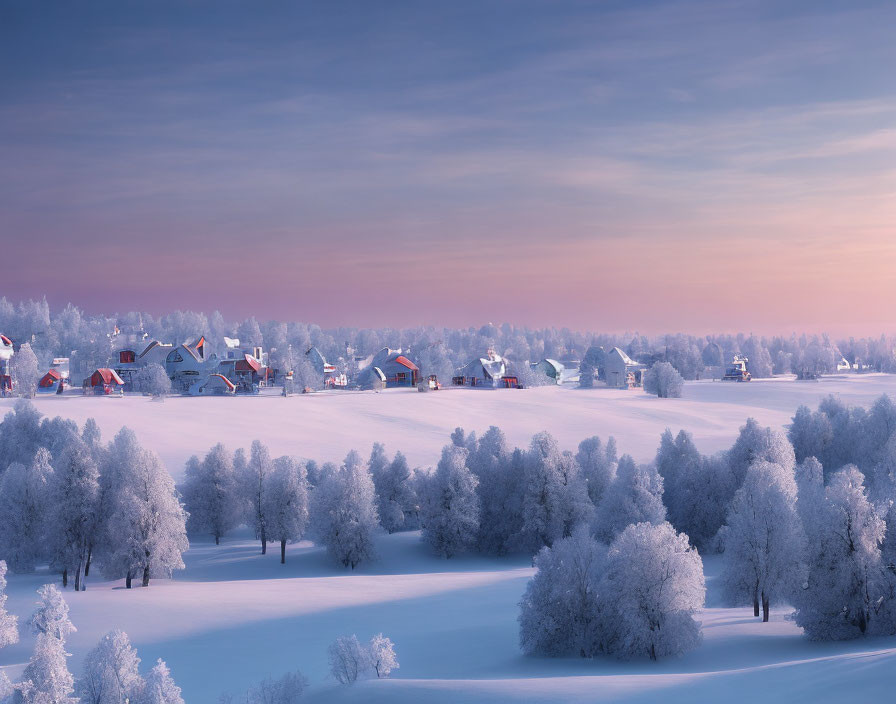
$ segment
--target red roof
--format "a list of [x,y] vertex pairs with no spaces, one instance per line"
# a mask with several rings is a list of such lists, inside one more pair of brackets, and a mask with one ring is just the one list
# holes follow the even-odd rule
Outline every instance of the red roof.
[[413,371],[419,371],[419,368],[412,362],[404,356],[398,356],[394,361],[400,364]]
[[109,384],[113,383],[121,385],[125,383],[114,370],[107,368],[99,368],[91,376],[91,383],[93,386],[97,386],[101,384]]
[[211,374],[209,377],[209,381],[212,377],[216,377],[223,381],[231,390],[235,390],[235,385],[228,379],[224,376],[220,374]]
[[236,366],[237,369],[242,369],[241,362],[244,361],[253,371],[257,373],[260,369],[260,365],[257,360],[248,354],[244,354],[244,360],[238,362]]
[[39,386],[43,387],[47,387],[51,386],[54,382],[61,379],[61,375],[54,369],[50,369],[39,382]]

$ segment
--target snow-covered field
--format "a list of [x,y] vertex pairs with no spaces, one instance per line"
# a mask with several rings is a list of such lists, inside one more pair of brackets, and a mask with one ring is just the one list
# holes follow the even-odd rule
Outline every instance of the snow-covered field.
[[[616,437],[620,453],[630,453],[640,462],[653,459],[664,427],[691,431],[700,450],[707,453],[729,447],[746,419],[751,416],[766,426],[780,427],[789,422],[800,403],[815,408],[822,397],[833,393],[848,403],[867,405],[884,391],[896,396],[896,375],[836,375],[817,382],[797,382],[791,377],[742,383],[703,381],[686,383],[682,399],[659,399],[640,392],[600,388],[589,390],[556,386],[519,390],[483,390],[458,388],[428,393],[399,389],[382,392],[335,392],[285,397],[274,395],[223,397],[172,397],[160,403],[141,396],[84,397],[77,393],[35,398],[36,407],[47,416],[61,415],[80,423],[94,416],[107,439],[123,425],[131,427],[144,445],[157,451],[175,478],[181,477],[185,460],[222,441],[232,449],[249,446],[256,437],[269,445],[273,455],[286,454],[322,461],[339,461],[353,448],[367,456],[374,441],[385,442],[388,452],[403,451],[412,467],[434,465],[451,431],[458,426],[481,433],[491,425],[500,426],[511,445],[527,446],[533,434],[546,429],[556,436],[562,448],[575,450],[581,440],[594,435]],[[0,399],[0,414],[14,405],[15,399]]]
[[[127,590],[92,576],[85,594],[66,593],[77,632],[70,637],[71,669],[78,674],[84,654],[113,626],[127,630],[147,667],[158,657],[166,658],[189,704],[214,703],[222,691],[239,692],[264,677],[300,667],[312,683],[309,701],[394,702],[702,701],[835,702],[890,696],[896,685],[896,638],[825,644],[808,642],[787,618],[788,608],[773,610],[771,624],[758,623],[751,610],[722,608],[715,579],[717,559],[706,560],[707,606],[703,614],[704,644],[684,657],[657,662],[523,658],[517,644],[517,603],[532,572],[527,560],[467,557],[446,561],[429,556],[415,533],[379,537],[380,561],[353,573],[332,567],[319,548],[307,543],[290,546],[286,566],[280,565],[276,549],[261,557],[257,544],[242,534],[219,545],[195,543],[185,557],[187,569],[146,589]],[[499,424],[512,444],[525,444],[534,432],[550,430],[568,450],[588,435],[616,436],[620,450],[643,460],[651,459],[664,427],[690,429],[703,452],[729,447],[747,416],[780,428],[802,402],[813,407],[830,392],[849,403],[866,404],[882,392],[896,393],[896,376],[870,375],[829,378],[817,383],[780,379],[747,383],[689,382],[683,399],[655,399],[638,392],[560,388],[498,391],[454,390],[436,393],[397,392],[249,398],[172,398],[160,404],[140,397],[113,398],[49,397],[35,400],[41,412],[82,421],[95,416],[107,438],[124,423],[134,428],[143,444],[158,451],[174,475],[180,476],[185,458],[223,440],[232,448],[262,438],[276,455],[286,453],[322,460],[339,460],[352,447],[366,453],[375,439],[407,454],[411,464],[432,465],[455,425],[479,432]],[[364,640],[381,630],[394,641],[401,665],[391,679],[341,687],[327,676],[326,648],[339,634],[356,633]],[[9,576],[9,607],[24,622],[32,609],[35,588],[53,576]],[[30,635],[0,653],[0,663],[17,676],[34,645]],[[0,412],[13,403],[3,399]]]

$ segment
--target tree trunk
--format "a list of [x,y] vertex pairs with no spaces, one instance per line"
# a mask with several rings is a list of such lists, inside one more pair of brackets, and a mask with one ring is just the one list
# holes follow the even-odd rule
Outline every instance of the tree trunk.
[[76,592],[80,591],[81,587],[81,577],[82,565],[80,561],[79,561],[75,575],[74,588]]
[[754,617],[758,617],[760,615],[760,611],[758,595],[754,592],[753,601],[753,605]]
[[658,660],[657,659],[655,647],[655,644],[651,643],[650,650],[650,659],[654,661]]
[[67,588],[68,584],[68,569],[64,567],[62,574],[62,582],[63,588]]
[[262,548],[261,554],[264,555],[266,554],[267,541],[266,538],[266,530],[264,524],[261,528],[261,533],[260,537]]
[[89,571],[91,563],[92,555],[92,545],[88,550],[87,558],[85,567],[84,572],[85,577],[89,576]]
[[287,541],[285,540],[281,540],[280,543],[281,551],[280,549],[281,555],[281,564],[285,564],[285,559],[286,545]]
[[215,542],[216,546],[220,544],[220,537],[217,535],[215,535]]
[[764,623],[769,621],[769,599],[763,592],[762,599],[762,612],[763,616],[762,620]]
[[150,570],[148,565],[144,567],[142,583],[142,587],[148,587],[150,579]]
[[127,573],[126,578],[126,588],[131,590],[132,586],[132,575],[130,571],[130,569]]

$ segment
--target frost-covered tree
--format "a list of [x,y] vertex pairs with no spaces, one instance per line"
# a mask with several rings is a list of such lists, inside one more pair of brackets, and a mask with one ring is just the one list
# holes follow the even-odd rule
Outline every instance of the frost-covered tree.
[[574,457],[560,452],[557,442],[549,433],[543,432],[534,436],[524,460],[522,508],[522,523],[519,539],[520,546],[524,549],[534,552],[560,538],[569,536],[577,525],[589,519],[592,506],[588,497],[588,490]]
[[25,704],[89,704],[85,700],[72,697],[74,686],[74,679],[68,668],[67,659],[68,655],[65,651],[63,642],[48,634],[40,634],[37,638],[32,656],[23,673],[22,681],[19,685],[21,701]]
[[17,643],[19,638],[17,623],[17,617],[6,610],[6,606],[7,596],[5,592],[7,583],[6,577],[7,569],[6,561],[0,560],[0,649],[7,646]]
[[537,572],[528,584],[520,605],[520,645],[524,653],[532,655],[593,657],[603,651],[601,608],[599,586],[608,548],[592,538],[583,526],[569,537],[558,540],[550,547],[543,547],[533,559]]
[[749,467],[757,461],[764,461],[780,465],[788,471],[793,471],[796,462],[793,447],[784,434],[779,431],[760,426],[755,419],[749,418],[746,423],[740,430],[739,435],[728,454],[728,461],[733,483],[732,491],[736,491],[741,485]]
[[201,462],[196,459],[188,463],[186,469],[186,478],[182,490],[186,509],[189,513],[188,527],[191,532],[211,534],[215,539],[215,545],[220,544],[220,539],[230,530],[236,527],[240,521],[240,506],[237,478],[231,455],[222,443],[212,447]]
[[80,700],[80,704],[121,704],[125,702],[139,702],[144,690],[145,682],[138,671],[140,660],[136,650],[131,645],[127,634],[120,630],[113,630],[102,637],[96,647],[88,653],[85,659],[82,676],[76,682],[76,693]]
[[399,669],[400,666],[394,648],[394,643],[387,637],[380,633],[373,637],[368,645],[368,660],[371,666],[374,670],[378,678],[387,678],[394,669]]
[[664,522],[666,518],[666,509],[663,503],[663,480],[653,465],[636,464],[631,456],[623,455],[618,464],[616,478],[607,491],[596,513],[594,521],[594,532],[599,539],[609,542],[629,525],[642,522],[657,524]]
[[679,655],[698,646],[702,637],[700,623],[693,618],[704,605],[705,589],[702,561],[696,550],[690,546],[687,536],[676,532],[670,524],[637,523],[626,528],[610,545],[600,588],[604,605],[605,639],[607,651],[620,657],[649,656],[653,661],[660,657]]
[[587,486],[589,497],[594,506],[598,506],[603,496],[615,478],[618,460],[616,453],[616,443],[614,438],[610,437],[605,446],[597,435],[584,440],[579,444],[576,458]]
[[69,635],[77,630],[69,618],[69,607],[63,596],[55,584],[45,584],[36,591],[40,599],[37,603],[38,607],[33,614],[29,623],[33,634],[47,634],[63,642],[67,639]]
[[67,585],[67,575],[73,572],[76,592],[82,589],[82,574],[88,558],[89,550],[96,536],[97,515],[99,492],[99,471],[90,449],[78,438],[65,449],[55,467],[53,486],[51,490],[52,501],[49,519],[50,539],[53,555],[53,561],[63,572],[63,586]]
[[186,704],[181,694],[181,688],[177,686],[172,677],[168,666],[162,659],[158,659],[156,664],[147,676],[142,695],[137,704]]
[[50,510],[50,488],[53,476],[52,459],[48,449],[40,447],[29,466],[18,463],[11,464],[0,478],[0,527],[0,555],[4,555],[11,569],[18,573],[33,572],[37,563],[46,558],[47,554],[45,545],[47,526],[47,516]]
[[398,659],[395,655],[395,644],[388,638],[381,633],[377,633],[370,641],[367,647],[367,655],[370,665],[378,678],[388,677],[392,671],[399,669]]
[[405,529],[414,522],[419,509],[418,502],[412,479],[412,474],[406,459],[402,453],[398,452],[390,463],[386,457],[384,450],[380,456],[378,449],[383,446],[377,442],[368,464],[376,491],[378,513],[383,528],[390,533]]
[[509,453],[504,435],[499,428],[491,426],[467,457],[467,465],[479,481],[477,491],[480,501],[480,515],[477,549],[488,554],[502,555],[515,548],[522,522],[522,478],[523,454],[519,451]]
[[7,413],[0,425],[0,473],[12,462],[18,462],[26,466],[31,462],[38,448],[42,446],[44,441],[41,431],[41,415],[30,400],[21,399],[15,402],[14,410]]
[[33,398],[36,391],[36,386],[40,376],[39,371],[38,360],[29,343],[24,343],[13,356],[9,365],[13,386],[17,394],[27,398]]
[[128,589],[134,576],[142,575],[142,586],[148,586],[151,576],[168,577],[174,569],[183,569],[182,553],[189,548],[186,532],[186,513],[179,499],[173,480],[155,454],[138,446],[133,446],[126,459],[126,464],[120,467],[118,480],[109,490],[107,528],[108,542],[104,547],[103,561],[105,572],[111,577],[125,577]]
[[479,482],[466,464],[468,453],[466,449],[454,446],[445,446],[434,474],[428,479],[425,498],[422,507],[422,537],[435,553],[446,558],[454,556],[470,548],[475,544],[479,527],[480,508],[476,488]]
[[11,704],[11,698],[15,692],[15,688],[4,670],[0,670],[0,704]]
[[646,392],[662,398],[681,398],[684,380],[679,372],[669,362],[656,362],[650,369],[645,372],[643,380],[643,387]]
[[579,384],[580,388],[593,388],[595,376],[599,376],[605,359],[605,354],[602,348],[596,346],[592,346],[587,349],[580,363],[579,372]]
[[365,464],[357,452],[351,451],[340,468],[327,471],[312,494],[313,531],[333,559],[345,566],[354,569],[358,564],[375,559],[373,537],[379,526],[373,483]]
[[328,653],[331,674],[342,684],[352,684],[370,668],[369,651],[362,646],[356,635],[338,637],[336,641],[329,646]]
[[268,538],[267,533],[267,518],[265,514],[265,510],[268,504],[266,497],[270,476],[273,470],[273,465],[268,448],[257,439],[252,444],[249,458],[243,477],[243,482],[248,502],[251,507],[250,519],[261,542],[261,553],[266,554]]
[[793,446],[795,454],[795,461],[800,462],[809,457],[825,458],[833,439],[833,430],[830,420],[827,415],[820,413],[814,414],[806,405],[801,405],[797,410],[788,431],[788,437]]
[[267,505],[264,512],[266,517],[268,537],[280,543],[281,564],[285,564],[286,550],[287,543],[302,540],[308,521],[308,491],[306,470],[304,466],[291,457],[284,456],[275,460],[265,499]]
[[247,694],[246,700],[247,704],[298,704],[309,683],[300,671],[286,673],[278,679],[267,678],[251,689]]
[[892,633],[892,623],[876,618],[886,592],[884,581],[885,577],[881,556],[881,544],[885,535],[885,522],[866,498],[862,475],[855,466],[847,466],[834,474],[825,492],[826,501],[816,507],[821,514],[817,519],[820,547],[817,553],[809,555],[808,574],[804,588],[797,591],[795,598],[795,620],[812,640],[844,640],[870,634]]
[[796,506],[797,488],[793,472],[769,462],[759,461],[750,467],[742,485],[736,493],[729,510],[721,579],[728,599],[735,605],[753,603],[754,616],[758,616],[761,603],[763,623],[768,621],[770,604],[788,601],[802,584],[804,579],[801,561],[805,539]]
[[171,381],[166,372],[163,366],[157,363],[150,363],[141,369],[136,376],[134,382],[135,390],[148,394],[157,399],[162,399],[171,392]]

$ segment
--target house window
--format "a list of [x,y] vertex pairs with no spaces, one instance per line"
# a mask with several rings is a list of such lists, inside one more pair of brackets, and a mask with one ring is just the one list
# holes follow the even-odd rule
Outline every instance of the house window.
[[120,364],[134,363],[135,359],[135,355],[134,351],[130,350],[123,350],[119,352],[120,356]]

